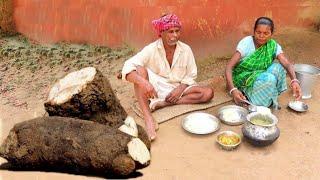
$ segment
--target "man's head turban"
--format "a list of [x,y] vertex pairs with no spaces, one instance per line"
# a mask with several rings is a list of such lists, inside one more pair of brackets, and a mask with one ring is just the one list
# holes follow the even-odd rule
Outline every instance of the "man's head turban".
[[161,36],[161,32],[165,31],[173,27],[176,27],[181,28],[181,23],[178,18],[175,14],[168,14],[164,16],[163,16],[160,18],[152,21],[152,24],[157,33],[159,37]]

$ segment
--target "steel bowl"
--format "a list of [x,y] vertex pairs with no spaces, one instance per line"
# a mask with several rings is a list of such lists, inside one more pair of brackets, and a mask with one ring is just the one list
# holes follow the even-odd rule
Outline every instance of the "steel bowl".
[[291,101],[288,103],[288,107],[289,107],[293,110],[297,112],[304,112],[308,110],[308,105],[301,101]]
[[182,127],[187,131],[194,134],[200,134],[198,135],[205,134],[209,134],[219,130],[220,126],[220,122],[219,119],[212,115],[207,113],[201,112],[194,112],[196,113],[192,113],[185,117],[182,121]]
[[[220,146],[222,149],[227,150],[232,150],[236,148],[240,145],[242,141],[240,135],[232,131],[224,131],[220,132],[217,136],[216,141]],[[230,145],[224,144],[218,139],[222,136],[224,135],[229,136],[234,136],[239,139],[239,142],[235,144]]]
[[218,116],[221,121],[226,124],[231,125],[239,125],[243,124],[246,120],[246,116],[248,115],[248,110],[242,107],[235,105],[228,105],[223,107],[218,110]]

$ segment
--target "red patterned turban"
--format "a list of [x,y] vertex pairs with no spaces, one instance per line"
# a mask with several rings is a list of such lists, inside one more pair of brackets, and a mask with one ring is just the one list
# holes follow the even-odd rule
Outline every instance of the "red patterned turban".
[[181,23],[178,18],[175,14],[168,14],[158,19],[152,21],[152,24],[157,33],[159,37],[161,36],[161,32],[162,32],[169,29],[173,27],[176,27],[181,28]]

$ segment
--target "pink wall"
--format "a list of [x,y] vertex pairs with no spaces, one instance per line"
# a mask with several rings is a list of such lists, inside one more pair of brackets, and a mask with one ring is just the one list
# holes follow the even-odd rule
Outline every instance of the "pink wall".
[[179,16],[183,24],[183,33],[182,40],[190,44],[199,56],[211,52],[222,51],[230,49],[229,44],[234,44],[241,37],[251,32],[254,21],[258,16],[268,16],[273,18],[276,24],[276,28],[280,28],[288,26],[303,27],[310,27],[320,21],[320,0],[309,1],[303,0],[15,0],[15,10],[14,15],[16,26],[18,31],[35,40],[41,42],[49,43],[61,41],[66,41],[80,43],[88,43],[111,46],[116,46],[126,43],[135,47],[139,48],[150,42],[156,38],[155,34],[151,26],[151,20],[159,17],[162,13],[173,12]]

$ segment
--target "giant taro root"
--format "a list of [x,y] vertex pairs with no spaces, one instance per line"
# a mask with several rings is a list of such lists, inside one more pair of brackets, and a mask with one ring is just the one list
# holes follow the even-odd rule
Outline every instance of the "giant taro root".
[[0,148],[0,156],[8,160],[14,167],[31,168],[36,168],[62,169],[65,171],[86,172],[104,174],[108,174],[127,175],[133,172],[137,169],[148,165],[150,161],[150,154],[148,149],[144,142],[149,142],[147,138],[146,134],[139,134],[139,138],[123,133],[119,129],[125,129],[124,126],[130,126],[134,128],[134,121],[127,122],[122,127],[118,129],[109,127],[98,123],[71,118],[63,117],[54,117],[48,117],[38,118],[20,123],[15,125]]
[[50,116],[77,117],[77,118],[95,121],[116,128],[123,124],[123,120],[127,117],[127,114],[114,94],[109,82],[107,78],[104,77],[100,71],[93,67],[88,67],[74,72],[70,73],[60,80],[51,88],[48,99],[45,103],[45,108],[49,115]]

